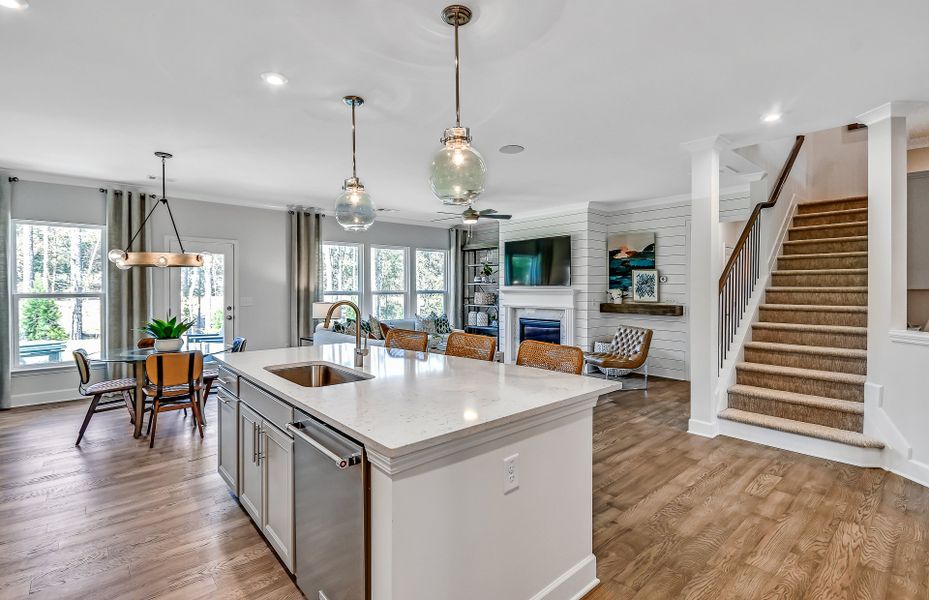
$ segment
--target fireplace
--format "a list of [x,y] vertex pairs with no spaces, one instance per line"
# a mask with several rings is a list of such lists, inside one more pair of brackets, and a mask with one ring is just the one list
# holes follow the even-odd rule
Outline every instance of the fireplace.
[[549,319],[519,318],[519,341],[532,340],[559,344],[561,341],[561,321]]
[[510,363],[515,362],[519,344],[526,337],[521,324],[522,320],[551,322],[551,341],[565,345],[575,345],[575,289],[570,287],[548,286],[501,286],[499,298],[500,310],[500,341],[506,362]]

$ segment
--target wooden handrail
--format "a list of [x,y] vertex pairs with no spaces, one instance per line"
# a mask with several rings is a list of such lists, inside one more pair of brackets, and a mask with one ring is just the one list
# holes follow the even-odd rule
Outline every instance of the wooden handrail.
[[735,265],[739,255],[748,238],[751,231],[760,216],[762,210],[775,206],[790,174],[805,138],[803,135],[798,135],[791,151],[769,196],[768,201],[756,204],[721,274],[719,281],[719,289],[722,293],[728,277]]

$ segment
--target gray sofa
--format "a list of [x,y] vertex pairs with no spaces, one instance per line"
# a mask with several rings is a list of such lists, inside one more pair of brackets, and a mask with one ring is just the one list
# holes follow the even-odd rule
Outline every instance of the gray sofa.
[[[327,329],[320,323],[315,329],[313,337],[313,345],[319,345],[345,343],[355,343],[355,336],[332,331],[331,327]],[[389,326],[395,328],[411,330],[418,330],[415,319],[400,319],[396,320],[386,320],[382,321]],[[449,334],[436,334],[430,337],[430,351],[439,352],[444,352],[447,340]],[[384,346],[384,340],[366,339],[365,342],[370,346]]]

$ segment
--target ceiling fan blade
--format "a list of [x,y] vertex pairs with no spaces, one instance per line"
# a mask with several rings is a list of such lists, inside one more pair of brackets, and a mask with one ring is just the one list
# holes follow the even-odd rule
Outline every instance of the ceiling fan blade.
[[500,214],[490,214],[488,215],[482,215],[482,218],[493,219],[503,220],[507,220],[511,219],[512,215]]
[[488,215],[497,213],[496,209],[488,208],[489,209],[484,209],[478,212],[482,216],[486,216]]

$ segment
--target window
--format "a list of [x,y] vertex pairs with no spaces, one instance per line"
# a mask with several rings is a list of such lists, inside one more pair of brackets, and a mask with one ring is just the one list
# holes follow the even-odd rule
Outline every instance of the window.
[[[322,299],[327,302],[334,302],[340,300],[349,300],[360,306],[361,302],[361,245],[346,243],[324,243],[322,247],[323,259],[323,267],[322,280],[323,284]],[[346,313],[343,309],[343,316],[350,316],[354,318],[350,310]]]
[[447,282],[446,275],[447,253],[442,250],[429,250],[417,249],[415,266],[416,272],[416,313],[421,316],[427,316],[431,313],[441,315],[446,313]]
[[406,313],[407,278],[407,262],[408,252],[407,248],[380,247],[375,246],[371,248],[371,271],[373,314],[379,319],[387,320],[404,318]]
[[105,251],[102,227],[54,224],[25,221],[13,221],[15,285],[12,297],[12,314],[14,327],[13,352],[16,367],[32,367],[72,362],[71,352],[81,347],[91,354],[101,349],[104,300],[103,258]]

